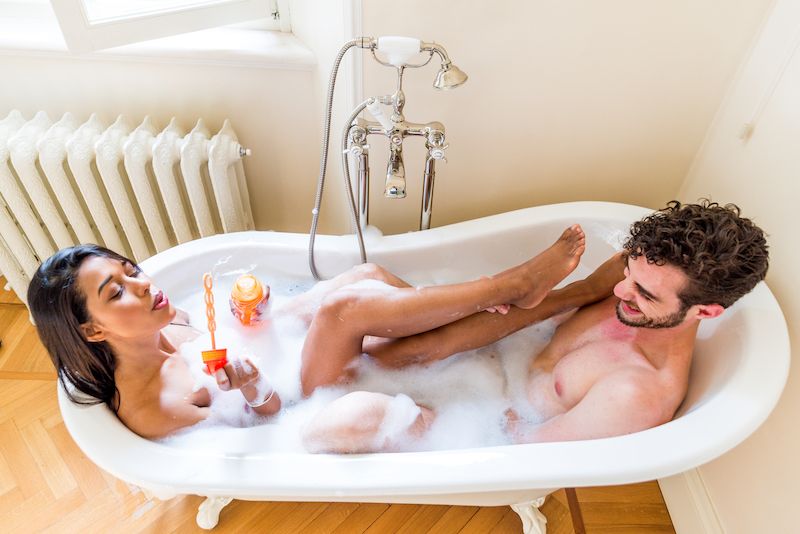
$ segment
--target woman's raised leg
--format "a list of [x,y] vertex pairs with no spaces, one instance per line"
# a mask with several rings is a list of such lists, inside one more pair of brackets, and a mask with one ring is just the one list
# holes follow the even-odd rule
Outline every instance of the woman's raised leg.
[[577,224],[566,230],[552,246],[534,258],[518,266],[493,276],[459,284],[418,288],[397,288],[388,286],[380,288],[342,287],[325,297],[313,319],[303,349],[301,375],[303,393],[309,396],[317,386],[330,384],[338,380],[352,359],[362,353],[363,336],[404,337],[428,331],[496,305],[509,303],[521,308],[532,308],[541,302],[553,286],[574,270],[585,248],[585,236]]
[[395,287],[410,287],[410,285],[379,265],[371,263],[366,263],[355,266],[331,279],[318,282],[310,289],[304,293],[293,298],[287,302],[276,312],[282,314],[290,314],[298,317],[310,323],[324,298],[331,293],[344,286],[368,279],[380,281]]
[[531,309],[511,308],[507,315],[487,313],[476,314],[429,331],[402,338],[365,338],[361,349],[383,365],[389,367],[400,367],[413,364],[423,364],[442,359],[457,353],[481,347],[497,341],[523,328],[567,311],[591,304],[612,295],[614,286],[624,278],[625,256],[619,252],[604,263],[586,279],[574,282],[560,289],[550,291],[546,298],[537,306]]

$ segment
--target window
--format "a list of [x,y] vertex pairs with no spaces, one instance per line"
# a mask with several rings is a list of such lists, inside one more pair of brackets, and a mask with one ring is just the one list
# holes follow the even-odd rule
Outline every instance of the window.
[[68,48],[71,52],[79,53],[92,51],[245,21],[264,19],[268,22],[263,28],[287,32],[291,30],[289,18],[289,0],[50,0]]

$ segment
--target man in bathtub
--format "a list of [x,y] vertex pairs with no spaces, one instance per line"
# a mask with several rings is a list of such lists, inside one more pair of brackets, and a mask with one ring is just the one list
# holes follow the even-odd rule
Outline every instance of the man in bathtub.
[[[530,362],[527,395],[536,413],[542,418],[536,423],[522,420],[509,409],[507,427],[518,443],[591,439],[626,434],[656,426],[671,420],[686,394],[695,339],[700,320],[716,317],[764,278],[768,267],[767,245],[763,232],[749,220],[739,216],[739,208],[706,202],[685,205],[675,202],[632,225],[623,253],[610,259],[594,275],[598,288],[606,287],[607,295],[595,303],[588,297],[584,305],[561,323],[547,346]],[[561,290],[552,291],[536,308],[496,307],[507,314],[476,314],[425,333],[400,339],[365,338],[363,350],[384,364],[397,366],[433,361],[499,340],[515,331],[563,311],[570,303]],[[329,446],[328,450],[348,451],[348,447],[357,448],[357,432],[344,426],[339,447]],[[320,420],[335,413],[339,404],[353,403],[345,396],[320,414]],[[329,437],[337,433],[326,427]]]
[[[507,426],[517,442],[536,442],[592,439],[632,433],[671,421],[686,393],[695,338],[701,320],[717,317],[764,278],[769,264],[765,234],[748,219],[739,216],[739,208],[704,201],[698,205],[675,202],[633,224],[623,252],[609,260],[595,272],[592,287],[607,291],[605,298],[584,297],[584,305],[562,321],[548,345],[530,363],[527,393],[529,401],[542,419],[536,423],[521,420],[511,409],[507,413]],[[536,308],[493,307],[507,314],[476,314],[425,333],[400,339],[365,338],[364,351],[385,364],[401,365],[433,361],[499,340],[515,331],[563,311],[577,295],[565,298],[568,288],[552,291]]]

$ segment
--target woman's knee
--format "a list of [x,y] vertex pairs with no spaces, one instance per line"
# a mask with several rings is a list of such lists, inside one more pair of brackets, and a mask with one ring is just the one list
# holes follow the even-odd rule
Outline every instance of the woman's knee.
[[365,263],[354,267],[354,272],[358,279],[369,279],[382,281],[386,282],[389,278],[390,273],[386,269],[379,265],[374,263]]
[[327,406],[303,429],[302,436],[304,446],[309,452],[348,453],[371,452],[377,450],[376,438],[385,414],[387,402],[392,398],[378,393],[358,391],[344,395]]
[[416,405],[413,400],[404,395],[391,396],[380,393],[357,391],[348,394],[334,401],[322,410],[303,432],[304,446],[311,452],[353,453],[403,449],[413,441],[423,436],[429,427],[435,414],[427,408]]
[[323,298],[315,317],[315,321],[332,319],[341,322],[345,322],[354,316],[358,307],[358,303],[361,299],[359,292],[346,288],[340,288],[330,293]]

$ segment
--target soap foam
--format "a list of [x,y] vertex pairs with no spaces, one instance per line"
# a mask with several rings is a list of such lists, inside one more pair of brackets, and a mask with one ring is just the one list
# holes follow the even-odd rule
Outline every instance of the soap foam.
[[[228,358],[250,358],[281,398],[282,410],[271,417],[262,417],[249,408],[239,391],[220,391],[213,378],[204,373],[200,352],[210,348],[210,336],[206,328],[205,306],[201,289],[174,304],[189,313],[191,324],[204,334],[179,346],[179,352],[189,365],[197,387],[207,386],[212,398],[210,416],[205,420],[162,441],[171,446],[213,450],[228,453],[262,453],[270,451],[302,451],[301,438],[303,429],[322,408],[349,392],[358,391],[380,392],[394,397],[391,413],[398,417],[388,417],[379,437],[399,436],[418,415],[417,404],[435,411],[434,422],[422,439],[399,444],[402,450],[423,450],[489,446],[511,442],[504,431],[504,411],[512,406],[524,419],[537,420],[525,393],[530,359],[543,348],[555,329],[555,323],[548,321],[529,327],[487,347],[462,353],[426,366],[416,365],[401,369],[385,369],[365,354],[353,362],[357,377],[348,384],[317,388],[309,398],[303,399],[300,382],[301,352],[308,325],[293,316],[282,316],[273,312],[291,298],[311,287],[260,272],[254,266],[250,269],[239,269],[214,273],[214,284],[217,348],[228,348]],[[262,322],[255,326],[242,326],[228,310],[228,296],[235,279],[244,272],[251,272],[271,286],[270,299]],[[446,282],[447,274],[428,272],[421,285]],[[224,268],[224,257],[215,268]],[[361,284],[372,287],[373,281]]]

